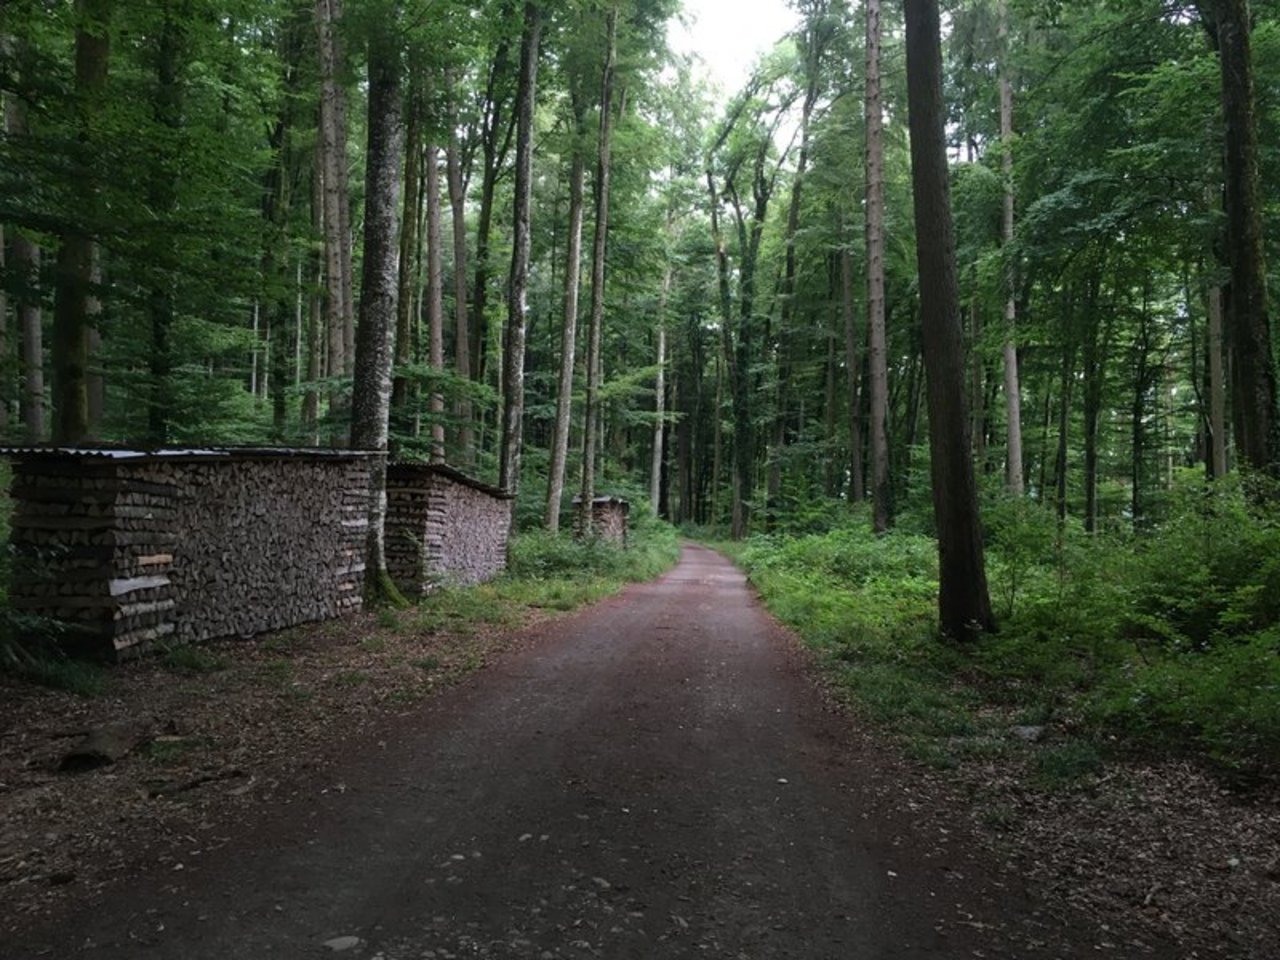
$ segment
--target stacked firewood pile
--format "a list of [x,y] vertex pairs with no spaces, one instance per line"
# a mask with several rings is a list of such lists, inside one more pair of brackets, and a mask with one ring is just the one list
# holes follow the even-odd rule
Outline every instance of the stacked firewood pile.
[[162,643],[188,643],[216,637],[245,636],[342,614],[360,607],[368,497],[369,460],[362,454],[323,451],[85,451],[31,449],[8,451],[14,462],[12,539],[18,558],[10,597],[16,610],[41,617],[65,647],[106,657],[128,656]]
[[285,459],[240,459],[187,464],[175,517],[177,529],[197,534],[181,546],[171,577],[180,602],[176,636],[180,642],[196,642],[214,637],[249,636],[303,622],[337,617],[361,606],[368,502],[368,464],[363,460],[336,462],[293,457]]
[[174,524],[177,487],[168,471],[148,475],[114,460],[52,455],[20,460],[14,470],[12,535],[16,556],[10,602],[16,611],[56,621],[56,635],[67,649],[97,653],[114,652],[172,636],[176,601],[170,577],[178,535]]
[[442,583],[470,584],[489,580],[504,569],[511,516],[511,496],[443,465],[401,463],[388,466],[387,560],[389,572],[401,591],[410,596],[421,596]]
[[[625,499],[614,496],[598,496],[592,500],[592,534],[600,539],[626,544],[629,511],[630,503]],[[575,514],[575,531],[578,536],[582,536],[581,521],[581,499],[575,496],[573,503]]]

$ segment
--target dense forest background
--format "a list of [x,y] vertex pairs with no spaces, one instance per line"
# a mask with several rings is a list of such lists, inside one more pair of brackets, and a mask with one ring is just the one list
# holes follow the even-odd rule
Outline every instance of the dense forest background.
[[[544,516],[548,476],[577,493],[587,432],[596,476],[611,491],[649,495],[672,521],[750,530],[823,524],[836,501],[881,493],[887,519],[927,505],[927,427],[909,167],[903,37],[896,3],[879,18],[884,215],[873,225],[867,215],[867,3],[803,2],[799,25],[723,105],[665,45],[674,3],[494,4],[243,1],[6,3],[2,28],[5,129],[0,177],[4,239],[3,435],[14,441],[94,439],[139,444],[348,444],[369,210],[370,136],[388,108],[402,130],[392,169],[398,221],[391,444],[404,457],[432,455],[493,478],[502,459],[504,397],[521,391],[522,523]],[[1195,4],[1162,1],[1071,3],[971,0],[946,4],[945,84],[974,458],[986,485],[1021,491],[1092,528],[1140,527],[1159,518],[1182,477],[1224,475],[1234,462],[1229,389],[1220,316],[1229,263],[1223,239],[1223,129],[1218,56]],[[513,298],[521,42],[536,17],[526,280]],[[1274,4],[1254,4],[1253,38],[1262,183],[1275,182],[1274,78],[1280,53]],[[868,322],[867,249],[876,241],[883,261],[883,342]],[[524,351],[523,384],[503,377],[504,355]],[[382,68],[395,75],[390,108],[373,80]],[[525,343],[506,343],[518,311]],[[1011,230],[1003,218],[1006,192],[1017,209]]]
[[[388,448],[399,458],[442,460],[517,493],[516,526],[556,530],[574,495],[624,494],[691,532],[753,542],[743,561],[783,614],[852,661],[912,674],[911,645],[938,627],[951,636],[1002,629],[986,667],[1058,710],[1061,691],[1091,690],[1093,716],[1202,742],[1225,757],[1261,756],[1280,739],[1280,545],[1273,487],[1280,447],[1265,270],[1280,242],[1269,185],[1280,181],[1280,4],[1239,0],[961,0],[896,3],[798,0],[798,28],[759,60],[744,87],[722,96],[666,44],[675,0],[465,4],[444,0],[10,0],[0,12],[0,226],[0,433],[9,443],[102,441],[135,445],[272,444]],[[942,177],[921,179],[936,130]]]

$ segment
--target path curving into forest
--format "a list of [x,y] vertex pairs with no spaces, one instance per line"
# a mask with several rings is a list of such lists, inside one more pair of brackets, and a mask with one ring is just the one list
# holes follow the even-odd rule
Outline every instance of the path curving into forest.
[[763,611],[739,571],[712,550],[686,545],[679,565],[666,576],[540,630],[522,648],[362,745],[291,802],[274,807],[222,849],[121,887],[41,939],[0,947],[4,956],[91,956],[102,960],[355,957],[376,960],[723,957],[866,960],[870,958],[1073,957],[1093,953],[1088,942],[1046,918],[1019,888],[967,848],[963,826],[925,814],[901,772],[851,731],[849,719],[825,705],[792,642]]

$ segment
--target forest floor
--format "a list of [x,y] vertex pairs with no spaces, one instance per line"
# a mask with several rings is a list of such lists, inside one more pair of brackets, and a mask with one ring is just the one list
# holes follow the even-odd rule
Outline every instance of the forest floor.
[[[417,957],[780,957],[1116,957],[1257,958],[1280,955],[1279,805],[1273,791],[1231,792],[1188,763],[1123,765],[1068,791],[1030,789],[1007,755],[946,772],[900,759],[882,735],[863,729],[827,695],[795,640],[766,617],[739,574],[712,552],[690,547],[676,572],[567,618],[538,614],[533,623],[493,616],[487,624],[367,616],[121,667],[105,693],[89,699],[0,680],[0,954],[7,956],[183,957],[352,955],[387,960]],[[60,772],[60,763],[84,731],[126,720],[140,745],[118,762],[82,772]]]

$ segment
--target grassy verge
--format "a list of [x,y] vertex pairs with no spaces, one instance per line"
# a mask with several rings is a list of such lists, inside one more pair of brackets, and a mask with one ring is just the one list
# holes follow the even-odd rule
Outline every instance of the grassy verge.
[[1027,756],[1032,781],[1051,787],[1086,777],[1113,755],[1128,753],[1192,756],[1234,775],[1275,777],[1280,758],[1280,513],[1249,508],[1234,489],[1205,490],[1198,485],[1172,502],[1163,523],[1145,532],[1088,535],[1025,500],[992,502],[987,508],[989,576],[1002,630],[963,650],[939,641],[935,633],[936,545],[929,536],[903,530],[875,539],[864,514],[853,513],[837,528],[818,535],[759,537],[733,551],[773,611],[815,649],[835,684],[862,715],[900,734],[913,756],[942,767],[1013,751]]

